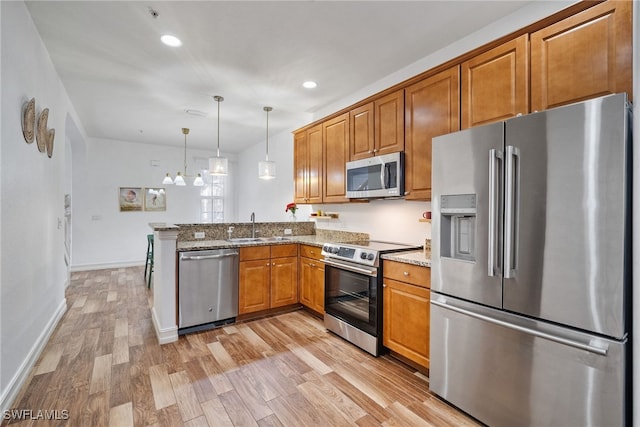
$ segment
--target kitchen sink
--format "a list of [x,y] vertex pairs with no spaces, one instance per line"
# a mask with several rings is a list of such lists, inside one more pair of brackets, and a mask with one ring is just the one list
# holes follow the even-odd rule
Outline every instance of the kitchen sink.
[[272,242],[285,241],[289,241],[293,240],[289,237],[275,236],[271,237],[267,237],[261,238],[258,240],[265,242]]
[[226,240],[230,242],[233,243],[241,243],[256,242],[261,241],[261,238],[244,237],[242,238],[231,238]]
[[267,237],[255,238],[251,237],[233,238],[226,240],[232,243],[240,243],[263,242],[272,242],[289,241],[293,240],[290,237],[274,236],[272,237]]

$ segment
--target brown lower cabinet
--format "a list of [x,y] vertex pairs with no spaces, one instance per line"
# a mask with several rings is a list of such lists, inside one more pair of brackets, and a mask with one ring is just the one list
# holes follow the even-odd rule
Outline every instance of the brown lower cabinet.
[[308,245],[300,245],[300,276],[299,283],[300,303],[320,315],[324,315],[324,273],[325,271],[320,248]]
[[383,269],[384,273],[383,286],[383,345],[392,351],[422,367],[429,369],[430,287],[430,268],[384,260]]
[[239,311],[240,315],[298,303],[298,244],[289,244],[287,245],[259,246],[240,248],[239,277]]

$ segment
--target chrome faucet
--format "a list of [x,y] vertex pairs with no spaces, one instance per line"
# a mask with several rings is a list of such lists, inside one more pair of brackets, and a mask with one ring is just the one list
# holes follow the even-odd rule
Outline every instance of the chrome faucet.
[[253,211],[250,218],[252,223],[252,238],[255,238],[255,214]]

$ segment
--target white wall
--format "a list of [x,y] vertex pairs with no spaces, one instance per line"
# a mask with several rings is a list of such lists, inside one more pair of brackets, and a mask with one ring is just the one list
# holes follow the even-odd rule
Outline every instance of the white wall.
[[[167,171],[173,176],[184,169],[184,148],[144,144],[121,141],[90,138],[87,145],[84,174],[74,173],[73,212],[72,226],[73,232],[72,269],[77,270],[143,264],[146,251],[146,235],[151,233],[148,223],[153,222],[182,223],[200,223],[200,188],[191,185],[193,179],[187,179],[187,186],[181,187],[160,184]],[[120,212],[118,202],[119,187],[160,187],[166,189],[167,209],[162,212]],[[194,150],[187,148],[187,174],[192,175],[207,167],[207,160],[214,152]],[[231,221],[235,216],[235,201],[231,195],[227,208],[227,220]],[[233,175],[226,178],[229,192],[233,193]],[[230,157],[230,171],[237,169],[234,157]]]
[[[269,137],[269,160],[276,162],[276,178],[271,180],[262,180],[258,178],[258,162],[265,159],[266,146],[264,140],[241,153],[238,160],[239,171],[237,177],[238,199],[237,222],[248,222],[253,211],[256,215],[256,221],[260,222],[271,221],[287,221],[291,217],[285,211],[286,205],[293,201],[293,140],[290,132],[283,132]],[[302,218],[299,211],[298,216]]]
[[[0,2],[1,77],[2,97],[1,101],[0,188],[0,251],[2,255],[0,263],[0,341],[2,345],[0,353],[0,405],[3,410],[10,404],[58,319],[66,309],[64,287],[67,273],[63,256],[63,229],[57,225],[64,217],[64,184],[66,116],[77,117],[24,4],[20,2]],[[53,158],[39,152],[35,144],[26,144],[22,134],[21,123],[22,105],[32,97],[36,99],[36,112],[49,107],[48,127],[56,130]]]

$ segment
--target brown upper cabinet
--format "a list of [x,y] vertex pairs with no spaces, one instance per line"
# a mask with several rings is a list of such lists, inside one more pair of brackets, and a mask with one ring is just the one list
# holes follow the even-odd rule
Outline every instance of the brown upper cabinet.
[[529,50],[528,35],[525,34],[462,63],[461,67],[462,109],[462,121],[461,125],[463,129],[505,119],[529,112]]
[[431,199],[431,150],[433,137],[445,134],[459,130],[460,105],[459,100],[459,67],[455,66],[405,88],[405,198],[409,200],[420,200]]
[[345,165],[349,158],[349,140],[350,134],[349,130],[350,118],[349,113],[345,113],[337,117],[323,122],[323,153],[324,157],[323,162],[324,167],[323,176],[323,192],[322,197],[324,203],[328,203],[345,202],[349,200],[346,197]]
[[321,123],[306,130],[294,133],[294,201],[297,203],[322,203],[323,179],[323,127]]
[[607,1],[531,34],[531,111],[539,111],[612,93],[626,92],[631,99],[632,89],[632,1]]
[[398,90],[353,110],[350,113],[351,136],[350,149],[350,160],[357,160],[404,150],[404,90]]

